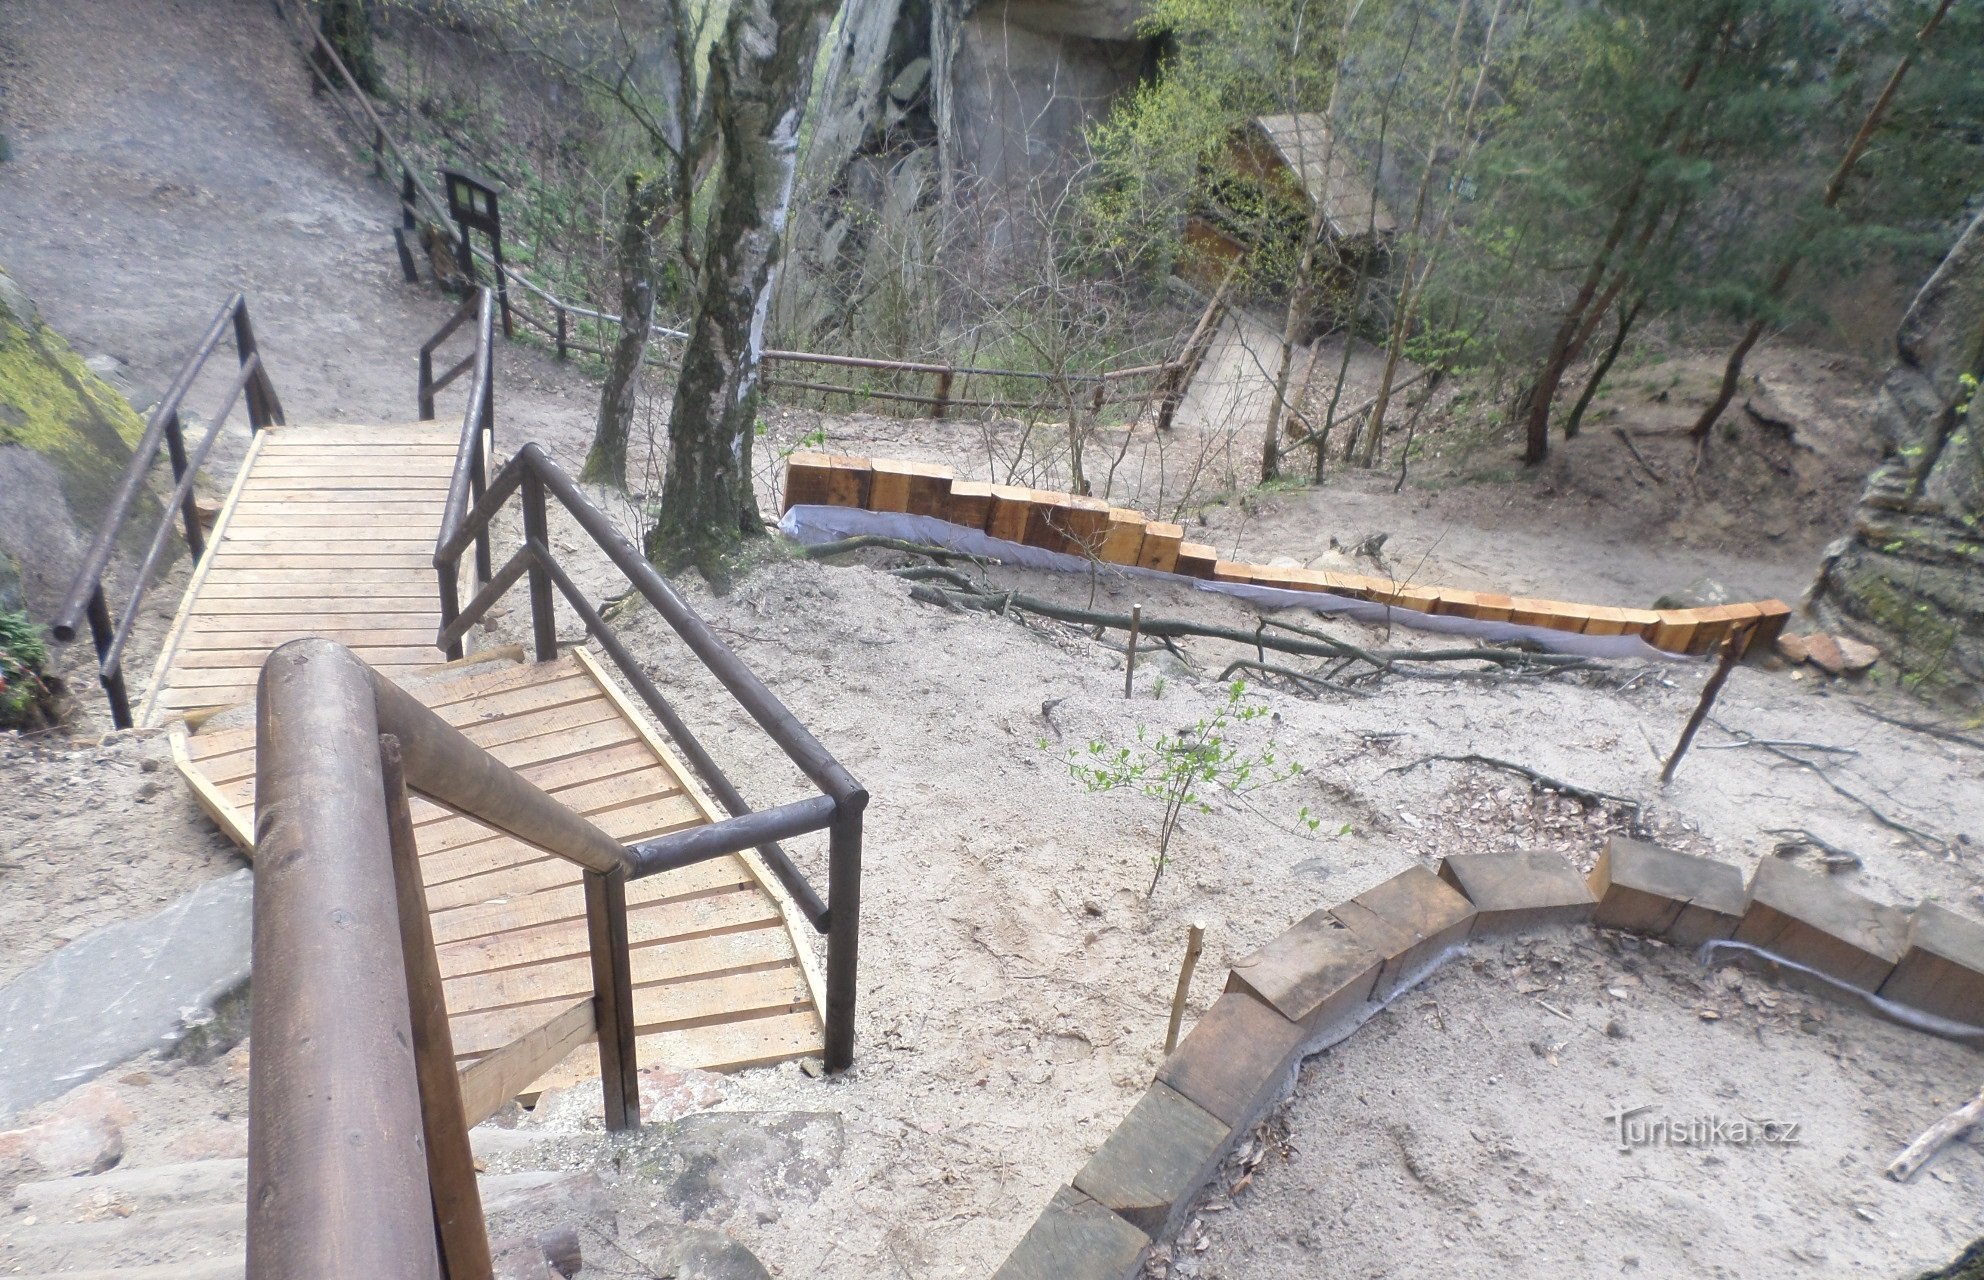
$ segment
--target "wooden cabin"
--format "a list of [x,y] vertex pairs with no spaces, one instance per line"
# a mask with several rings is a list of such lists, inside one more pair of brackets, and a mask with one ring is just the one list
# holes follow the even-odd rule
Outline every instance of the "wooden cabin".
[[1382,275],[1398,223],[1370,183],[1363,158],[1347,145],[1332,145],[1329,128],[1319,112],[1257,117],[1233,135],[1224,151],[1210,160],[1212,199],[1187,219],[1181,276],[1209,291],[1215,289],[1235,262],[1247,257],[1260,265],[1262,277],[1287,279],[1300,256],[1304,238],[1318,205],[1322,210],[1329,252],[1319,273],[1314,329],[1325,330],[1347,324],[1350,298],[1361,270],[1369,279]]

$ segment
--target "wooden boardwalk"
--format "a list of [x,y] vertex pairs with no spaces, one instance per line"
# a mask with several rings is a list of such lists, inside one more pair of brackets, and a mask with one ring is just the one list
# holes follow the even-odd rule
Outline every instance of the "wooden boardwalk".
[[439,623],[438,590],[432,559],[460,431],[427,422],[392,426],[279,426],[257,433],[160,656],[137,722],[149,725],[251,700],[262,660],[278,644],[304,636],[325,636],[347,646],[373,666],[397,678],[446,661],[433,642]]
[[[147,706],[152,722],[189,718],[172,729],[175,757],[205,811],[251,854],[255,795],[254,727],[202,728],[204,712],[252,700],[261,662],[274,647],[297,636],[322,635],[350,646],[498,758],[621,841],[631,842],[717,820],[722,816],[638,707],[583,649],[544,663],[522,663],[512,651],[450,666],[433,642],[439,621],[431,554],[454,450],[452,434],[419,427],[277,429],[256,442],[191,586]],[[509,1079],[493,1091],[486,1071],[469,1097],[472,1119],[516,1095],[598,1074],[590,1020],[572,1011],[593,992],[580,870],[462,816],[416,797],[416,834],[458,1060],[464,1068],[527,1035],[568,1047],[566,1063],[539,1080]],[[763,1064],[822,1052],[821,989],[803,919],[753,853],[635,881],[627,891],[640,1061],[719,1069]]]

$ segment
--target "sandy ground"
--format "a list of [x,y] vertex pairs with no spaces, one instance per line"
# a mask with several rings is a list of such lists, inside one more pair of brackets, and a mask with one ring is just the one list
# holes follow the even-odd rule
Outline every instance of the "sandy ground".
[[[1263,1276],[1373,1277],[1426,1273],[1400,1259],[1440,1259],[1438,1274],[1451,1277],[1902,1276],[1946,1261],[1958,1239],[1984,1230],[1984,1141],[1953,1149],[1904,1187],[1879,1175],[1898,1143],[1962,1101],[1979,1066],[1975,1051],[1778,989],[1732,967],[1710,972],[1670,950],[1645,951],[1616,936],[1564,931],[1518,942],[1479,945],[1336,1049],[1310,1060],[1268,1153],[1243,1191],[1209,1198],[1170,1275],[1238,1280]],[[1725,1121],[1720,1140],[1706,1130],[1649,1141],[1659,1122]],[[1789,1126],[1745,1142],[1727,1126],[1745,1121]]]
[[[1841,748],[1822,758],[1833,782],[1932,838],[1911,843],[1814,775],[1711,729],[1666,793],[1653,779],[1707,672],[1694,664],[1623,665],[1538,681],[1398,681],[1319,703],[1274,690],[1247,740],[1305,764],[1301,777],[1187,817],[1169,871],[1146,899],[1159,809],[1142,795],[1090,792],[1068,774],[1067,753],[1177,729],[1217,710],[1226,651],[1188,645],[1191,666],[1150,658],[1126,701],[1118,652],[1071,629],[933,609],[873,564],[825,566],[771,555],[722,598],[685,583],[697,606],[870,789],[858,1064],[823,1083],[790,1066],[739,1074],[714,1089],[720,1111],[835,1116],[821,1174],[776,1196],[727,1200],[704,1216],[789,1277],[986,1275],[1128,1108],[1156,1065],[1185,925],[1204,922],[1211,942],[1191,1003],[1202,1011],[1230,962],[1308,911],[1445,852],[1549,844],[1587,864],[1626,816],[1536,795],[1512,776],[1440,763],[1393,773],[1428,753],[1478,751],[1643,801],[1650,835],[1748,868],[1776,845],[1770,827],[1805,827],[1862,858],[1848,883],[1888,902],[1934,899],[1983,915],[1975,842],[1984,826],[1981,753],[1871,719],[1863,693],[1746,667],[1729,683],[1717,718],[1732,728]],[[263,5],[17,4],[0,23],[11,50],[9,124],[16,160],[0,172],[0,238],[12,268],[80,347],[125,358],[138,401],[161,385],[224,279],[244,280],[292,418],[403,414],[411,393],[411,346],[447,312],[443,299],[398,284],[389,247],[390,197],[347,158]],[[1975,1236],[1976,1151],[1956,1151],[1916,1189],[1864,1189],[1873,1169],[1975,1080],[1975,1056],[1832,1014],[1824,1035],[1766,1034],[1758,1045],[1648,997],[1621,1043],[1574,1038],[1549,1071],[1572,1123],[1522,1132],[1523,1160],[1585,1190],[1556,1201],[1499,1172],[1493,1151],[1462,1160],[1467,1125],[1446,1122],[1423,1167],[1465,1188],[1481,1221],[1515,1238],[1548,1236],[1582,1275],[1565,1205],[1606,1202],[1602,1107],[1627,1094],[1619,1070],[1680,1111],[1695,1081],[1729,1079],[1742,1090],[1792,1075],[1844,1096],[1882,1083],[1882,1106],[1842,1101],[1806,1116],[1847,1170],[1739,1151],[1713,1175],[1719,1192],[1668,1205],[1670,1240],[1641,1247],[1643,1275],[1676,1274],[1681,1237],[1715,1241],[1715,1266],[1777,1275],[1798,1211],[1859,1186],[1880,1223],[1841,1222],[1822,1248],[1891,1275]],[[1638,602],[1709,572],[1756,592],[1795,593],[1829,530],[1827,483],[1815,479],[1809,518],[1777,539],[1709,535],[1683,517],[1667,482],[1636,489],[1627,521],[1550,472],[1524,484],[1451,482],[1390,497],[1376,477],[1216,510],[1205,527],[1253,554],[1309,560],[1379,528],[1425,565],[1415,578]],[[101,911],[138,913],[172,886],[119,872],[118,860],[145,856],[185,883],[230,861],[176,792],[137,804],[151,743],[76,758],[22,746],[3,759],[7,856],[44,888],[10,891],[0,929],[9,947],[52,931],[15,903],[71,903],[97,878],[134,887]],[[1458,1033],[1423,1034],[1421,1005],[1406,1003],[1309,1072],[1332,1097],[1352,1086],[1386,1098],[1443,1071],[1454,1107],[1486,1097],[1475,1076],[1515,1080],[1528,1040],[1574,1030],[1518,995],[1472,1011],[1510,1065],[1454,1056]],[[629,609],[618,625],[757,805],[797,798],[803,784],[647,615]],[[568,465],[584,450],[588,389],[568,370],[506,347],[499,384],[499,442],[537,437]],[[834,448],[940,458],[981,473],[998,463],[998,430],[848,417],[826,421]],[[1208,1264],[1251,1275],[1245,1249],[1310,1237],[1347,1269],[1370,1264],[1268,1199],[1293,1163],[1211,1228]],[[1252,612],[1198,592],[1102,579],[1097,600],[1245,626]],[[1403,1274],[1449,1269],[1457,1262],[1435,1216],[1390,1246],[1383,1260]],[[563,522],[553,536],[596,600],[624,589]],[[1296,1105],[1288,1124],[1297,1152],[1331,1150],[1342,1122]],[[1600,960],[1581,956],[1579,986],[1551,999],[1585,1025],[1598,1017]],[[604,1136],[549,1115],[564,1159],[616,1158]],[[1088,582],[994,569],[993,581],[1087,602]],[[823,420],[805,411],[774,412],[769,448],[785,447]],[[1524,1253],[1481,1251],[1482,1275],[1530,1275]],[[206,206],[147,195],[162,181],[214,192]],[[592,1253],[601,1276],[645,1274],[612,1247]],[[1427,988],[1456,1026],[1446,983],[1479,984],[1469,968]],[[622,1234],[641,1230],[637,1187],[622,1200]],[[85,95],[62,87],[110,65],[119,71]],[[800,864],[823,882],[822,848],[799,842]],[[1753,1214],[1770,1195],[1779,1229],[1756,1232]],[[59,804],[31,798],[71,779]]]

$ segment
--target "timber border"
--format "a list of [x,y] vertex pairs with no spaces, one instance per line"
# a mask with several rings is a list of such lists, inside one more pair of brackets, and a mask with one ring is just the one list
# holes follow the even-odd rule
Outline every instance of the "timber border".
[[780,511],[799,505],[821,505],[933,517],[1002,540],[1115,565],[1158,571],[1195,579],[1326,594],[1427,614],[1515,624],[1594,636],[1637,636],[1655,649],[1678,655],[1710,655],[1733,636],[1740,655],[1753,649],[1767,650],[1787,624],[1792,610],[1780,599],[1671,610],[1634,609],[1485,593],[1340,572],[1258,565],[1222,559],[1212,546],[1184,540],[1185,528],[1088,496],[958,479],[950,466],[801,452],[788,458]]
[[1153,1246],[1174,1236],[1226,1155],[1293,1087],[1303,1059],[1343,1040],[1394,996],[1428,975],[1464,941],[1569,925],[1615,929],[1704,950],[1724,944],[1767,973],[1823,994],[1870,997],[1967,1027],[1984,1039],[1984,926],[1926,901],[1910,913],[1864,898],[1821,876],[1765,856],[1746,888],[1735,866],[1615,836],[1584,878],[1556,852],[1542,851],[1448,856],[1435,873],[1418,864],[1336,907],[1317,910],[1232,966],[1222,993],[1156,1072],[1152,1084],[1068,1184],[1059,1189],[997,1272],[994,1280],[1134,1280]]

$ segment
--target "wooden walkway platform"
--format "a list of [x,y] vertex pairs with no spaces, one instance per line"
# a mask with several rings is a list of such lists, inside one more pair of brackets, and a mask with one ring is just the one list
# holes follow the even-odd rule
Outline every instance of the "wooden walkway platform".
[[[419,427],[275,429],[256,441],[192,584],[146,705],[151,723],[186,718],[172,729],[175,758],[205,811],[252,855],[256,732],[229,715],[203,731],[207,711],[251,701],[261,662],[274,647],[297,636],[320,635],[343,642],[504,762],[621,841],[631,842],[717,820],[722,816],[634,701],[581,649],[545,663],[524,663],[510,652],[450,666],[433,643],[439,621],[431,554],[454,450],[453,433]],[[458,1061],[465,1068],[525,1036],[569,1049],[563,1065],[535,1081],[489,1070],[464,1076],[473,1120],[515,1096],[597,1075],[590,1019],[571,1012],[593,992],[580,870],[451,811],[415,798],[416,835]],[[755,854],[743,854],[636,881],[627,890],[640,1061],[726,1070],[822,1053],[822,985],[804,936],[812,931]]]
[[302,636],[325,636],[351,648],[368,663],[397,678],[446,661],[433,642],[439,623],[438,591],[432,557],[459,440],[459,429],[424,422],[389,426],[277,426],[256,434],[158,661],[137,722],[149,725],[251,700],[262,661],[277,645]]

